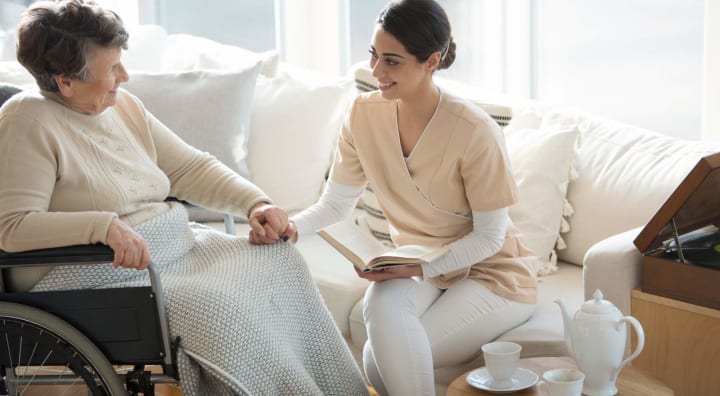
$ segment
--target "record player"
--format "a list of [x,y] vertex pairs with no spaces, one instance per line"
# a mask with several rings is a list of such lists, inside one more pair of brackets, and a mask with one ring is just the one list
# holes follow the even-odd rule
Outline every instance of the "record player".
[[720,217],[720,152],[701,158],[698,162],[643,229],[634,241],[635,246],[643,252],[641,286],[642,291],[720,310]]

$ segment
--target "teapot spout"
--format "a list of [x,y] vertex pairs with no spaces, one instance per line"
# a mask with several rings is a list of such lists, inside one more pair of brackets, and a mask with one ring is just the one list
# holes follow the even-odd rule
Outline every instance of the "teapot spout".
[[573,339],[572,341],[573,335],[571,324],[572,320],[564,304],[559,298],[553,301],[558,304],[560,308],[562,314],[564,326],[564,337],[567,349],[570,356],[574,356]]

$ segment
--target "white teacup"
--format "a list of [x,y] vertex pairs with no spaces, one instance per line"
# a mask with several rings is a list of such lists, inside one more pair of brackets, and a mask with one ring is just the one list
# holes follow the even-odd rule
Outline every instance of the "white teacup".
[[512,378],[517,369],[518,363],[520,357],[521,345],[511,342],[503,342],[499,341],[489,343],[482,346],[482,348],[486,369],[491,378],[490,386],[499,389],[507,389],[513,386]]
[[539,387],[544,388],[544,393],[548,396],[581,396],[585,375],[580,371],[572,369],[554,369],[543,372],[543,381],[540,382]]

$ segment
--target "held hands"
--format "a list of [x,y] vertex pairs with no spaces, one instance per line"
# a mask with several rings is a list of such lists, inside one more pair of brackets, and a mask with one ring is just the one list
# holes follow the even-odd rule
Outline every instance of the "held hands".
[[249,222],[251,229],[249,235],[249,241],[253,244],[272,244],[282,239],[284,241],[290,240],[294,242],[296,239],[296,229],[295,224],[289,221],[287,213],[283,210],[273,205],[266,203],[260,203],[253,206],[249,213]]
[[115,268],[120,267],[142,270],[147,268],[150,263],[150,254],[146,241],[129,226],[118,218],[114,218],[110,224],[107,234],[107,244],[114,252],[114,258],[113,265]]
[[422,277],[423,275],[422,267],[419,265],[411,265],[409,266],[395,266],[367,272],[364,272],[353,266],[359,277],[372,281],[380,281],[397,278],[408,278],[416,276]]

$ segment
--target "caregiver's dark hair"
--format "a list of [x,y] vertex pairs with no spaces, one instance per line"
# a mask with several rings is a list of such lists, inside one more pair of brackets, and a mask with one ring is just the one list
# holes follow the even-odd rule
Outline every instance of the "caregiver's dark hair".
[[456,45],[451,34],[451,27],[446,14],[442,7],[433,0],[399,0],[390,2],[379,14],[377,22],[383,29],[400,41],[408,52],[416,57],[417,61],[424,62],[435,52],[440,52],[442,56],[438,69],[446,69],[454,62]]

